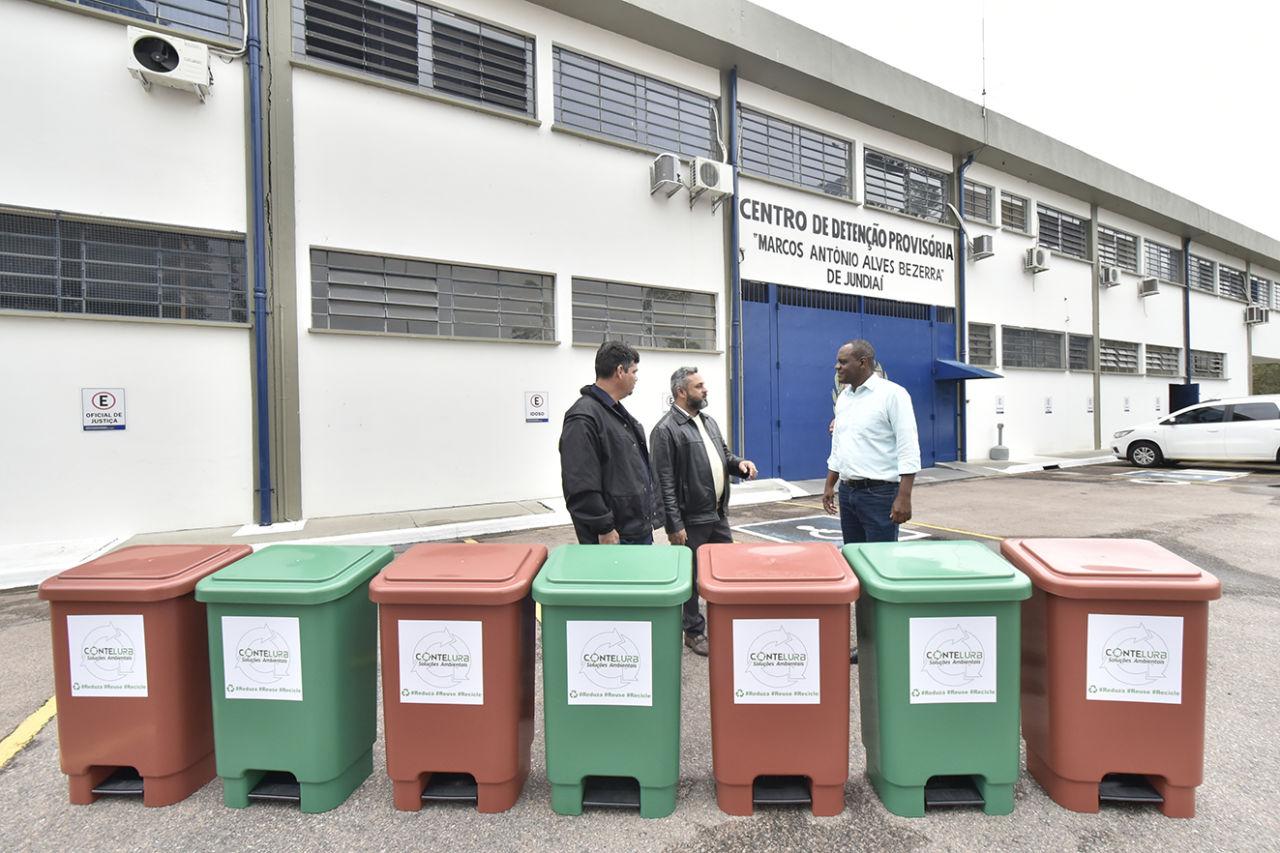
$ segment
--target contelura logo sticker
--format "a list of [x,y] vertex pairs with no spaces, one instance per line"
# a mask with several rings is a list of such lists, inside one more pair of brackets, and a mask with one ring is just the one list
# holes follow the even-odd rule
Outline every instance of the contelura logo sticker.
[[298,617],[263,617],[223,616],[221,620],[225,687],[225,697],[229,699],[259,699],[301,701],[303,697],[302,672],[302,655]]
[[397,624],[400,661],[400,700],[407,703],[480,705],[484,702],[483,623],[478,621],[432,620],[399,620]]
[[1088,614],[1086,683],[1086,699],[1098,701],[1128,701],[1179,705],[1181,697],[1183,617],[1144,615]]
[[997,701],[996,616],[957,616],[945,617],[913,618],[909,620],[910,671],[909,698],[911,704],[950,703],[988,703]]
[[821,696],[821,672],[819,664],[819,621],[815,619],[734,619],[733,623],[734,691],[734,704],[818,704]]
[[146,697],[148,693],[145,632],[143,618],[140,614],[118,614],[114,615],[76,615],[67,617],[68,646],[72,679],[72,696],[133,697]]
[[652,674],[652,624],[646,621],[571,621],[566,623],[568,692],[568,704],[578,704],[651,706],[653,697]]

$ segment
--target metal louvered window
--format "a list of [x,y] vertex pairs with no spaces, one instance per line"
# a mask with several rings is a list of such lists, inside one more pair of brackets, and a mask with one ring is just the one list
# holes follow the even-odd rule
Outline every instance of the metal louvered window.
[[1256,276],[1250,276],[1249,296],[1249,300],[1251,304],[1269,307],[1271,303],[1270,295],[1271,291],[1271,284],[1270,280]]
[[59,214],[39,215],[0,213],[0,309],[78,314],[244,323],[248,320],[245,269],[245,240],[237,236],[217,236],[138,225],[107,224],[67,218]]
[[970,364],[985,366],[995,366],[994,326],[989,324],[968,323],[968,359]]
[[1219,295],[1227,296],[1242,301],[1246,301],[1247,292],[1244,272],[1220,263],[1219,268]]
[[1100,370],[1105,373],[1139,374],[1139,347],[1138,343],[1103,339],[1100,342]]
[[740,147],[740,165],[743,171],[818,190],[829,195],[852,197],[852,142],[746,108],[739,109]]
[[655,152],[672,152],[688,158],[696,156],[721,158],[713,114],[713,99],[706,95],[634,72],[557,46],[553,48],[555,120],[558,124],[639,146]]
[[210,37],[223,41],[240,41],[244,35],[240,0],[171,0],[167,2],[152,0],[62,0],[69,4],[118,14],[142,22],[168,27],[200,37]]
[[1213,378],[1220,379],[1225,378],[1225,354],[1216,352],[1192,350],[1192,366],[1193,378]]
[[1145,261],[1145,273],[1150,276],[1155,276],[1162,280],[1180,284],[1184,282],[1183,259],[1183,254],[1181,250],[1172,248],[1148,239],[1144,241]]
[[946,205],[950,199],[948,190],[949,174],[924,167],[868,148],[864,153],[864,172],[866,203],[873,205],[940,222],[946,218]]
[[1099,263],[1105,266],[1116,266],[1133,273],[1139,273],[1138,262],[1137,237],[1126,232],[1099,225],[1097,253]]
[[1191,288],[1210,293],[1216,292],[1216,264],[1212,261],[1192,254],[1190,260]]
[[1005,326],[1002,330],[1002,362],[1004,367],[1016,367],[1042,369],[1063,369],[1063,333],[1041,330],[1020,328]]
[[423,4],[400,0],[293,0],[294,53],[471,101],[530,116],[534,114],[534,39],[524,35]]
[[554,276],[529,272],[351,253],[312,248],[311,253],[312,298],[312,328],[452,337],[533,341],[554,341]]
[[1045,247],[1073,257],[1088,259],[1088,221],[1042,204],[1037,204],[1038,232],[1038,245]]
[[1029,221],[1028,216],[1029,202],[1026,198],[1002,191],[1001,196],[1001,223],[1002,227],[1029,234]]
[[1180,376],[1181,364],[1181,348],[1152,345],[1148,344],[1145,349],[1145,356],[1146,374],[1156,376]]
[[992,200],[994,191],[991,187],[971,181],[965,180],[963,188],[963,214],[966,218],[989,224],[992,222]]
[[572,286],[573,342],[597,344],[607,340],[618,340],[639,347],[691,350],[715,350],[716,333],[715,296],[710,293],[651,287],[592,279],[573,278]]
[[1091,371],[1093,367],[1093,340],[1091,336],[1075,335],[1068,335],[1068,368],[1072,370]]

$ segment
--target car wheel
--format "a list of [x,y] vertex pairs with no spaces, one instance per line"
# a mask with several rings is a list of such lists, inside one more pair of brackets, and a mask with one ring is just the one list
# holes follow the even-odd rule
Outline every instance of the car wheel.
[[1164,461],[1163,455],[1159,447],[1151,441],[1140,441],[1132,444],[1129,449],[1127,454],[1130,462],[1140,468],[1153,468],[1162,465]]

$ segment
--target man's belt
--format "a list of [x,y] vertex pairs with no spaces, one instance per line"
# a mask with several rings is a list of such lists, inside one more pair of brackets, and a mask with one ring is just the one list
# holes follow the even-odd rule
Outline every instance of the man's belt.
[[853,489],[865,489],[885,485],[895,486],[899,484],[891,481],[868,479],[846,478],[841,478],[839,481],[840,485]]

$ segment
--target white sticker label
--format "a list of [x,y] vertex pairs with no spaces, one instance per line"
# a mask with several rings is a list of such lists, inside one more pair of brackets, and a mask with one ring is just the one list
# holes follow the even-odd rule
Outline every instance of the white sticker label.
[[547,423],[549,419],[549,406],[547,393],[540,391],[525,391],[524,395],[525,409],[525,423]]
[[82,430],[87,431],[118,430],[126,430],[125,393],[124,388],[81,388]]
[[401,703],[484,705],[484,693],[482,621],[398,620],[398,635],[400,687],[399,695]]
[[143,615],[73,615],[67,617],[71,687],[71,696],[148,697],[145,633]]
[[647,621],[567,621],[568,705],[652,706],[652,658],[651,623]]
[[996,617],[992,616],[909,618],[910,704],[963,703],[993,703],[997,701],[997,672]]
[[733,624],[734,704],[818,704],[820,700],[820,678],[819,619],[734,619]]
[[221,618],[225,689],[225,698],[299,701],[303,700],[302,667],[299,621],[297,617],[253,617],[225,616]]
[[1182,704],[1183,617],[1137,615],[1088,614],[1086,698],[1090,700]]

